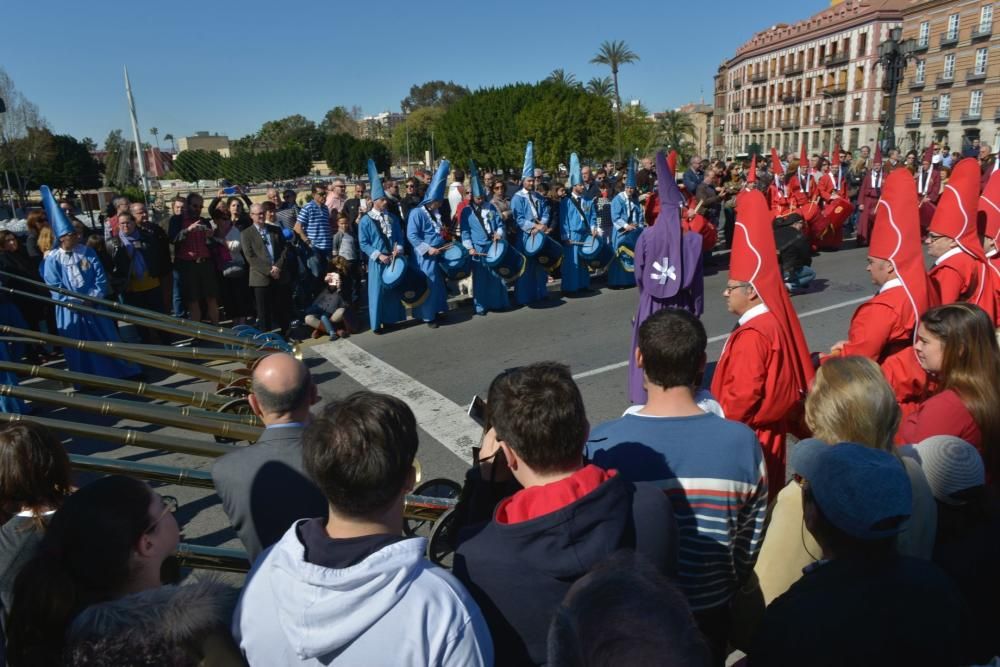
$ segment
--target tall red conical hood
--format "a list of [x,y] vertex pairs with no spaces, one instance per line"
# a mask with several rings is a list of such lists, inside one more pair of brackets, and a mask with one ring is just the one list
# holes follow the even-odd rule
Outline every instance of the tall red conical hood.
[[671,150],[666,159],[666,163],[670,170],[671,174],[677,174],[677,165],[678,155],[675,150]]
[[756,158],[756,153],[752,157],[752,158],[748,173],[746,180],[746,184],[757,183]]
[[929,164],[933,164],[933,157],[935,150],[935,144],[933,143],[927,147],[924,153],[921,161]]
[[756,190],[748,190],[738,195],[736,206],[736,218],[730,262],[729,276],[732,281],[751,283],[764,303],[781,325],[782,345],[803,393],[808,390],[814,375],[810,352],[801,325],[784,284],[773,233],[773,216],[762,193]]
[[919,204],[915,182],[908,170],[896,169],[883,180],[881,199],[877,203],[874,223],[871,234],[869,256],[887,260],[891,262],[913,308],[915,316],[914,320],[906,323],[906,327],[915,327],[918,319],[930,306],[930,289],[920,239]]
[[873,164],[874,165],[882,166],[883,158],[880,144],[876,144],[875,155],[874,153]]
[[805,142],[801,145],[799,161],[800,167],[804,168],[808,168],[808,161],[807,148]]
[[777,177],[784,173],[784,169],[781,162],[777,149],[772,147],[771,150],[771,170],[777,182]]
[[984,234],[1000,247],[1000,211],[1000,171],[994,171],[991,176],[980,198],[979,214],[985,218]]
[[930,232],[949,237],[955,240],[964,252],[981,260],[987,261],[978,233],[977,217],[981,179],[980,165],[976,158],[965,158],[955,165],[938,203],[929,228]]
[[840,148],[839,144],[835,144],[834,150],[831,157],[831,167],[834,169],[838,169],[841,163],[840,158]]

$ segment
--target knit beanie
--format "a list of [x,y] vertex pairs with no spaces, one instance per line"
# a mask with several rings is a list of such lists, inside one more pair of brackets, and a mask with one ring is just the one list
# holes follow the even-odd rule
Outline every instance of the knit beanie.
[[954,498],[953,494],[975,487],[985,485],[985,470],[983,460],[974,446],[955,436],[940,435],[930,437],[915,445],[922,469],[935,498],[948,505],[962,505],[964,501]]

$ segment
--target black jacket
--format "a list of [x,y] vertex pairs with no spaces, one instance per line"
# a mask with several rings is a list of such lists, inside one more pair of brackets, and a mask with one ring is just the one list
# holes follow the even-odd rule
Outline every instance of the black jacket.
[[[112,262],[112,270],[109,276],[109,280],[113,293],[119,294],[125,291],[130,278],[132,261],[127,249],[119,237],[112,237],[106,247]],[[149,275],[155,277],[161,276],[170,269],[168,264],[165,270],[162,264],[163,254],[157,250],[158,240],[144,228],[138,228],[139,240],[135,247],[135,252],[141,253]]]
[[454,560],[454,573],[466,586],[483,612],[493,636],[497,665],[534,665],[546,663],[546,641],[549,625],[554,612],[574,582],[619,548],[633,548],[670,575],[673,571],[677,550],[677,529],[671,506],[662,491],[654,486],[629,482],[619,475],[605,481],[598,488],[560,510],[521,523],[501,524],[495,520],[466,529],[460,536]]
[[797,271],[804,266],[811,266],[811,247],[803,232],[794,228],[786,218],[776,218],[774,225],[775,244],[777,248],[782,269],[784,273]]

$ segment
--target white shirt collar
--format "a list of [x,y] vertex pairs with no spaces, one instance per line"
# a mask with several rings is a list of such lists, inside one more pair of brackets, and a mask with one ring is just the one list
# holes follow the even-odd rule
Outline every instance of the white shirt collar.
[[760,303],[747,311],[739,318],[738,322],[740,327],[754,318],[770,311],[769,310],[765,303]]
[[998,255],[998,250],[995,246],[994,248],[987,252],[986,253],[986,257],[988,258],[992,258]]
[[935,266],[939,265],[947,259],[951,257],[963,253],[962,249],[960,247],[956,247],[949,250],[938,258],[935,262]]
[[884,283],[880,288],[878,293],[881,293],[897,287],[902,287],[902,281],[898,278],[892,278]]

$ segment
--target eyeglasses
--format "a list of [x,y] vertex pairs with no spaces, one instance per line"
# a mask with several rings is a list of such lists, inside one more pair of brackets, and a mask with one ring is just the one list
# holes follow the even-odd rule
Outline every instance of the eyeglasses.
[[160,496],[162,502],[164,506],[162,511],[146,530],[145,533],[153,532],[160,521],[168,514],[175,514],[179,506],[179,502],[175,497],[169,496]]
[[731,285],[727,284],[723,291],[724,296],[730,293],[734,290],[739,288],[752,287],[751,283],[747,282],[742,282]]
[[928,242],[931,243],[942,239],[946,239],[950,237],[944,235],[938,234],[931,232],[929,232],[927,236]]

